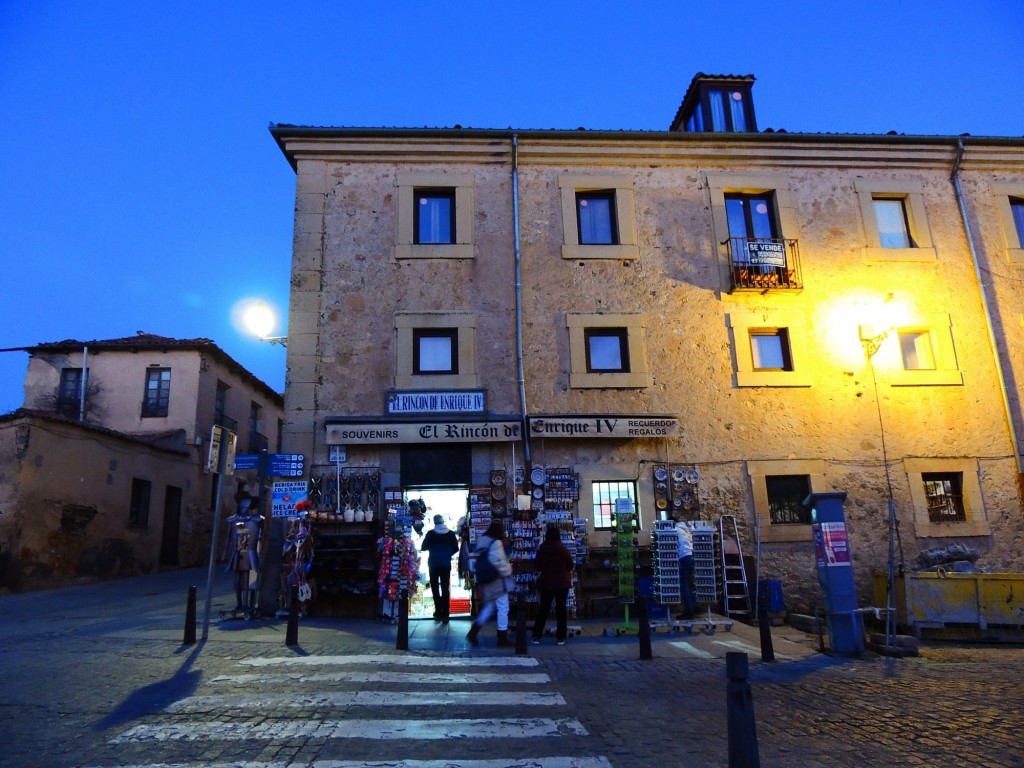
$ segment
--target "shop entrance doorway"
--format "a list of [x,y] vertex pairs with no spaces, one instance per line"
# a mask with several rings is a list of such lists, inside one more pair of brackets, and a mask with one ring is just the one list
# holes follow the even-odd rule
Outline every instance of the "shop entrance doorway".
[[[420,550],[423,538],[434,526],[434,515],[442,515],[445,527],[459,535],[459,524],[468,515],[468,487],[442,489],[432,488],[405,488],[405,504],[413,499],[422,500],[426,508],[422,533],[412,533],[413,542],[419,552],[419,567],[420,575],[419,586],[410,604],[409,618],[432,620],[434,613],[434,603],[429,583],[428,553]],[[470,592],[459,576],[458,565],[459,555],[452,558],[450,578],[450,618],[468,617],[470,613]]]

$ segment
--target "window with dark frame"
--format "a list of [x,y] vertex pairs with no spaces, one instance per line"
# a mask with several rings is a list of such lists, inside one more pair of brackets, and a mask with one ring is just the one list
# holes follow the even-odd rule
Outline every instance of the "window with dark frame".
[[214,423],[223,427],[226,414],[226,399],[229,386],[218,380],[215,394],[214,415]]
[[151,368],[146,371],[146,379],[142,413],[142,417],[167,417],[169,408],[169,392],[171,376],[171,368]]
[[458,328],[439,328],[437,329],[413,329],[413,360],[412,371],[413,375],[454,375],[459,373],[458,356]]
[[1015,225],[1018,242],[1018,247],[1024,248],[1024,198],[1015,197],[1011,197],[1009,201],[1012,217]]
[[633,501],[634,509],[637,513],[634,517],[634,528],[639,518],[639,509],[636,502],[636,490],[634,481],[592,481],[593,518],[595,530],[611,530],[615,528],[614,514],[616,507],[616,498],[628,498]]
[[950,473],[922,473],[922,480],[924,487],[929,521],[933,523],[958,522],[965,522],[967,518],[963,502],[963,474],[958,472]]
[[803,502],[811,492],[810,477],[806,475],[774,475],[765,477],[765,481],[771,525],[807,525],[811,523],[810,509],[804,506]]
[[751,193],[729,192],[724,195],[727,220],[730,238],[766,240],[774,239],[779,236],[775,208],[775,192]]
[[454,189],[416,189],[414,193],[414,244],[450,244],[456,242],[456,206]]
[[753,371],[792,371],[793,367],[788,329],[784,328],[751,328],[749,331],[752,366]]
[[586,364],[588,373],[630,373],[629,349],[628,344],[628,328],[593,328],[584,330],[586,350]]
[[133,477],[132,482],[128,524],[137,527],[148,527],[152,485],[151,481]]
[[601,190],[599,191],[577,191],[576,196],[577,226],[578,225],[579,245],[619,245],[619,237],[615,204],[615,190]]
[[875,213],[879,239],[882,248],[911,248],[916,246],[911,237],[905,199],[901,197],[891,197],[873,196],[872,200]]
[[57,413],[70,418],[77,418],[80,411],[82,387],[82,368],[65,368],[61,370],[56,407]]

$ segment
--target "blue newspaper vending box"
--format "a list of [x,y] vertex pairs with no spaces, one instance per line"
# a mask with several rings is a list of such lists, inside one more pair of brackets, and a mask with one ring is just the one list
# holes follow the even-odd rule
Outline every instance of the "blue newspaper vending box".
[[865,646],[862,614],[857,609],[856,588],[853,575],[851,553],[845,518],[844,503],[848,495],[844,492],[811,493],[803,503],[811,508],[811,521],[818,577],[825,608],[827,626],[831,649],[834,653],[851,655],[863,652]]

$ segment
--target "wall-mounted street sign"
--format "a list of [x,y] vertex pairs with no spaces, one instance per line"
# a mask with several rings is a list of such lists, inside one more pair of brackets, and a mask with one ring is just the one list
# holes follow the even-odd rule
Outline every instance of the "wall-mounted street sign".
[[496,421],[448,422],[417,422],[403,423],[370,421],[326,425],[326,443],[332,444],[450,443],[459,442],[511,442],[520,440],[522,436],[522,426],[519,420],[494,420]]
[[268,458],[268,476],[273,477],[301,477],[304,473],[304,464],[305,458],[303,454],[270,454]]
[[234,461],[234,469],[237,471],[258,470],[261,454],[236,454]]
[[778,242],[753,240],[746,243],[749,262],[752,266],[785,267],[786,263],[785,247],[784,243]]
[[387,414],[463,413],[483,413],[485,409],[485,390],[451,390],[449,391],[392,391],[387,394]]
[[224,460],[225,475],[233,475],[237,436],[234,431],[215,424],[211,429],[207,465],[208,472],[217,472],[220,465],[220,453],[222,446],[226,444],[226,452]]
[[529,434],[534,437],[587,439],[596,438],[609,438],[626,439],[672,437],[678,436],[679,426],[677,419],[664,417],[618,415],[598,416],[545,416],[531,417],[528,421]]
[[347,462],[347,447],[343,445],[331,445],[329,448],[329,460],[333,463],[341,464]]

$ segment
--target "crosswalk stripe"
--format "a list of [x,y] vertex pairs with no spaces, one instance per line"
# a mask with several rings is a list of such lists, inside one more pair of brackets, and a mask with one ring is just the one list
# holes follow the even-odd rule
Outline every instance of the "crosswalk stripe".
[[[202,763],[201,768],[542,768],[611,768],[611,763],[603,756],[586,757],[546,756],[547,757],[513,759],[421,760],[342,761],[330,760],[303,761],[299,763],[233,761],[229,763]],[[123,765],[117,768],[200,768],[199,763],[153,763],[149,764]]]
[[170,704],[166,709],[170,712],[187,712],[217,708],[236,708],[251,711],[255,708],[297,708],[310,709],[326,707],[367,706],[454,706],[462,705],[481,706],[565,706],[565,699],[559,693],[526,692],[408,691],[351,691],[306,694],[266,693],[254,695],[214,695],[189,697]]
[[697,648],[688,642],[684,641],[674,641],[669,644],[693,655],[702,658],[714,658],[714,654],[704,650]]
[[307,674],[303,672],[283,673],[223,675],[212,678],[209,683],[235,683],[239,684],[301,682],[332,682],[349,681],[354,683],[365,682],[373,683],[384,682],[431,684],[449,684],[474,685],[504,683],[527,684],[541,684],[550,682],[551,678],[547,673],[419,672],[396,672],[380,671],[366,672],[354,671],[327,672]]
[[384,664],[396,666],[420,666],[433,667],[437,666],[474,667],[484,666],[493,667],[536,667],[539,663],[537,659],[530,657],[511,656],[451,657],[400,655],[340,655],[334,656],[254,657],[239,660],[238,665],[259,667],[270,666],[310,666]]
[[495,718],[491,719],[465,719],[393,720],[359,719],[336,721],[284,721],[280,722],[250,721],[181,722],[163,725],[137,725],[110,740],[110,744],[161,741],[237,740],[241,741],[291,739],[365,739],[383,741],[411,739],[420,740],[454,739],[535,738],[558,736],[587,736],[587,731],[577,720],[565,718]]

